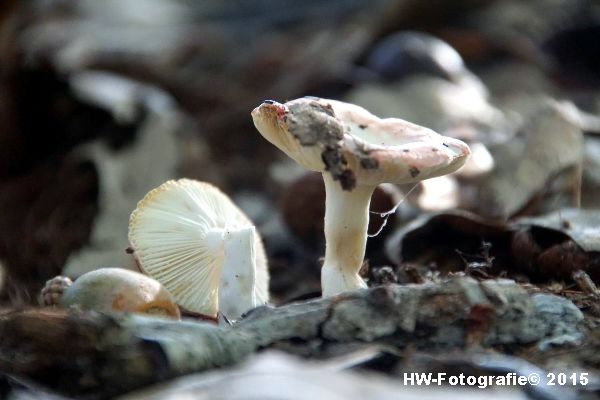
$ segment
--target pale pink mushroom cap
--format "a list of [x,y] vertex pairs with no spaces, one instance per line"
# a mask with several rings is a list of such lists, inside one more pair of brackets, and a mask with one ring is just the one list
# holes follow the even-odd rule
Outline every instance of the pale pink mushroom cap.
[[[268,100],[252,111],[255,126],[265,138],[305,168],[321,172],[330,171],[335,179],[345,184],[342,174],[352,177],[355,184],[377,185],[384,182],[401,184],[414,182],[454,172],[464,164],[470,153],[468,145],[457,139],[443,136],[430,129],[396,118],[381,119],[359,106],[334,100],[305,97],[282,104]],[[335,165],[326,164],[324,152],[330,155]],[[308,126],[316,135],[308,135]],[[344,189],[352,190],[352,183]]]

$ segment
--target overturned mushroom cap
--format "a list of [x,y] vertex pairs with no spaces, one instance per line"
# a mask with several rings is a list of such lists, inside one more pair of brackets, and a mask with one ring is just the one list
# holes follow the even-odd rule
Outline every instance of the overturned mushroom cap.
[[321,172],[329,171],[334,179],[339,181],[345,190],[351,190],[356,184],[376,185],[383,182],[394,183],[409,183],[443,175],[455,171],[464,164],[470,152],[469,147],[462,141],[440,135],[430,129],[396,118],[381,119],[359,106],[334,100],[306,97],[282,104],[268,100],[252,111],[254,122],[260,133],[268,140],[305,168]]
[[[76,307],[83,310],[132,312],[162,315],[180,318],[179,310],[171,294],[157,281],[140,273],[120,268],[103,268],[86,273],[70,284],[68,278],[57,277],[48,281],[43,296],[53,298],[53,290],[58,290],[56,298],[56,304],[65,307]],[[44,304],[51,304],[47,300]]]
[[268,301],[268,275],[266,258],[262,242],[252,223],[238,207],[221,191],[208,183],[185,179],[169,181],[148,193],[139,203],[131,215],[129,225],[129,241],[135,257],[141,270],[161,282],[173,295],[180,306],[191,312],[213,317],[220,311],[229,318],[238,318],[244,311]]

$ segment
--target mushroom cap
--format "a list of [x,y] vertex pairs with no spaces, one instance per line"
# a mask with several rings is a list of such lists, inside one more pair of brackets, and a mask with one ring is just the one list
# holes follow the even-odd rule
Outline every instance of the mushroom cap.
[[[208,235],[216,229],[237,229],[253,225],[246,215],[222,192],[211,184],[188,179],[169,180],[150,192],[140,201],[130,217],[129,226],[129,240],[139,267],[144,272],[161,282],[174,297],[179,305],[188,311],[214,317],[218,311],[214,299],[218,297],[218,291],[221,278],[221,267],[223,263],[223,247]],[[265,303],[268,299],[268,275],[265,251],[259,235],[255,235],[255,253],[256,271],[255,294],[260,303]]]
[[77,307],[83,310],[132,312],[164,315],[179,318],[180,314],[174,299],[168,291],[157,281],[147,276],[137,272],[120,268],[103,268],[83,274],[69,286],[65,288],[57,304],[66,307]]
[[266,101],[251,112],[256,127],[265,138],[301,165],[310,170],[332,173],[334,179],[339,180],[344,189],[351,190],[356,184],[375,185],[382,183],[410,183],[454,172],[464,164],[470,153],[468,145],[457,139],[443,136],[430,129],[396,118],[381,119],[359,106],[339,101],[309,97],[304,97],[282,104],[272,101]]

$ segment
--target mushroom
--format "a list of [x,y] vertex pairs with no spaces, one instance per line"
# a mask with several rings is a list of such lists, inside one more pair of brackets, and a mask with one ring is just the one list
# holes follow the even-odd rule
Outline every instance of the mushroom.
[[324,296],[331,296],[344,291],[367,287],[365,283],[358,274],[364,258],[369,217],[369,204],[374,188],[381,183],[410,183],[454,172],[464,164],[470,152],[469,147],[462,141],[440,135],[429,129],[395,118],[380,119],[361,107],[343,102],[312,97],[305,97],[282,104],[268,99],[251,112],[255,126],[265,138],[306,169],[322,172],[326,191],[326,206],[324,226],[326,242],[325,258],[321,274],[322,291]]
[[240,209],[222,192],[211,184],[188,179],[168,181],[151,191],[140,201],[130,217],[129,226],[130,248],[141,270],[159,281],[171,292],[178,303],[185,310],[214,320],[219,312],[229,319],[238,319],[245,311],[268,302],[268,284],[269,278],[265,253],[261,239],[252,223]]
[[118,268],[101,268],[84,274],[73,282],[68,277],[58,276],[47,281],[41,293],[40,302],[44,305],[53,305],[105,312],[110,311],[133,312],[168,316],[176,318],[180,317],[179,309],[172,296],[158,281],[137,272]]

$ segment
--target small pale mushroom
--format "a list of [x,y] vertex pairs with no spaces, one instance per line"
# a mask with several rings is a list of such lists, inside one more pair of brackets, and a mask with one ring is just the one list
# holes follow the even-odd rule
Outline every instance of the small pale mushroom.
[[369,217],[369,204],[374,188],[381,183],[410,183],[454,172],[464,164],[470,152],[469,147],[462,141],[440,135],[430,129],[396,118],[380,119],[361,107],[338,101],[309,97],[305,97],[282,104],[268,99],[251,112],[255,126],[266,139],[302,166],[310,170],[322,172],[326,191],[326,207],[324,228],[326,241],[325,261],[322,268],[321,279],[323,296],[330,296],[345,291],[366,287],[365,283],[358,274],[364,258]]
[[268,284],[269,278],[265,253],[261,239],[251,221],[222,191],[210,184],[189,179],[170,180],[150,192],[140,201],[130,217],[129,228],[130,249],[142,271],[161,282],[173,295],[179,305],[186,311],[211,319],[217,318],[218,312],[230,319],[238,319],[244,312],[268,301]]
[[40,302],[47,306],[73,307],[82,310],[91,310],[103,312],[115,311],[122,312],[131,312],[167,316],[176,318],[180,317],[179,309],[170,293],[157,281],[147,276],[137,272],[120,268],[101,268],[84,274],[73,282],[68,277],[58,276],[47,281],[41,293]]

